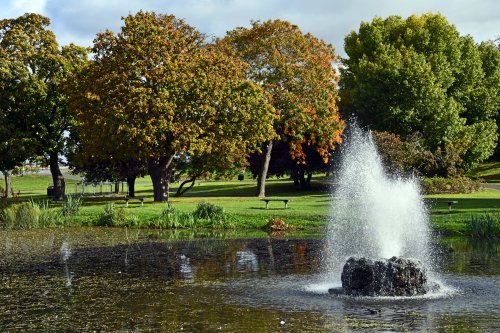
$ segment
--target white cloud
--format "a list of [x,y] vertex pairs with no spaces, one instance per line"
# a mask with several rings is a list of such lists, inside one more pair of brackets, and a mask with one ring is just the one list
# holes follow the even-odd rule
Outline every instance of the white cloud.
[[225,32],[239,26],[248,26],[251,20],[286,19],[300,26],[303,31],[311,33],[334,45],[337,51],[343,55],[343,39],[352,30],[357,30],[361,21],[370,21],[376,16],[385,17],[391,15],[406,17],[412,14],[422,14],[428,12],[440,12],[448,18],[449,22],[455,25],[461,34],[470,34],[478,41],[493,39],[500,34],[500,1],[494,0],[421,0],[417,1],[405,0],[353,0],[349,1],[331,0],[189,0],[130,0],[126,1],[114,0],[15,0],[5,4],[0,0],[0,13],[6,17],[12,17],[20,15],[29,9],[42,13],[51,19],[52,23],[50,28],[54,30],[61,45],[73,42],[85,46],[90,46],[96,33],[109,29],[117,31],[122,24],[121,17],[136,12],[140,9],[175,15],[208,35],[223,36]]
[[43,14],[46,6],[47,0],[13,0],[11,5],[14,11],[20,12],[19,16],[20,15],[26,12],[29,12]]

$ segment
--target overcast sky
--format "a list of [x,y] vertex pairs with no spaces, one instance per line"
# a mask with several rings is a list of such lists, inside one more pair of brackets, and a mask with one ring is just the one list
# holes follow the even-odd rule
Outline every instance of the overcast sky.
[[13,18],[28,12],[36,12],[49,17],[52,23],[50,29],[54,31],[61,46],[72,42],[84,46],[91,46],[94,35],[107,29],[118,31],[122,23],[120,17],[142,10],[175,15],[206,34],[219,37],[236,27],[249,25],[250,20],[285,19],[299,26],[303,32],[308,32],[334,45],[339,54],[344,55],[343,46],[343,39],[350,31],[358,29],[361,21],[371,21],[375,16],[386,17],[390,15],[408,16],[412,14],[422,14],[427,12],[442,13],[464,35],[469,34],[473,36],[476,42],[492,40],[500,36],[500,0],[494,0],[312,0],[135,0],[0,0],[0,18]]

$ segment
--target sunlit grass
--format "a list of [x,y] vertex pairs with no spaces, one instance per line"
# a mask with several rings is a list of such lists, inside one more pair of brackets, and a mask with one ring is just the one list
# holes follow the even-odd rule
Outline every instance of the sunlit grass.
[[500,161],[493,161],[489,162],[483,163],[468,174],[470,177],[479,178],[486,180],[489,182],[496,182],[494,183],[500,182]]
[[[330,190],[332,185],[322,177],[313,178],[312,190],[303,191],[295,187],[290,179],[270,179],[267,184],[267,193],[269,197],[291,199],[286,210],[282,201],[271,201],[269,209],[265,209],[265,203],[255,196],[256,186],[255,180],[249,179],[242,181],[203,181],[198,183],[182,197],[173,197],[179,183],[172,184],[170,202],[179,212],[192,213],[201,202],[206,202],[223,207],[225,212],[233,216],[238,229],[250,229],[263,228],[271,217],[279,217],[292,227],[299,229],[314,229],[323,228],[328,223],[331,210],[331,201]],[[425,197],[443,201],[454,200],[459,202],[453,205],[450,213],[446,203],[439,203],[429,206],[431,224],[434,229],[448,232],[467,233],[467,221],[470,221],[472,215],[488,213],[500,213],[500,190],[486,189],[480,192],[468,194],[429,195]],[[135,196],[144,198],[144,207],[139,200],[130,200],[129,207],[125,207],[124,193],[101,196],[84,196],[77,215],[72,221],[76,225],[82,224],[89,225],[95,224],[105,207],[111,203],[117,208],[124,208],[128,219],[139,221],[151,221],[159,218],[167,204],[153,202],[153,192],[149,177],[137,179]],[[1,200],[3,207],[17,201],[24,201],[32,199],[46,199],[46,188],[51,182],[50,176],[28,175],[13,178],[14,191],[20,191],[20,197],[9,200]],[[74,187],[77,180],[67,179],[67,189]],[[50,201],[50,207],[59,207],[62,203]]]

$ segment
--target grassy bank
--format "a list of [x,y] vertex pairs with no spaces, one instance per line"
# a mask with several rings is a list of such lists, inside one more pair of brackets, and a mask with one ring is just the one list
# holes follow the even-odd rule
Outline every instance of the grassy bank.
[[[267,188],[268,197],[283,198],[290,199],[288,209],[284,209],[284,203],[279,201],[270,202],[270,208],[265,210],[265,203],[254,196],[255,188],[255,180],[233,181],[208,181],[199,183],[182,197],[171,197],[171,203],[179,213],[193,213],[200,202],[206,202],[223,207],[226,213],[230,215],[236,229],[256,229],[264,227],[270,218],[278,217],[298,230],[311,230],[320,229],[326,225],[329,219],[331,198],[329,192],[330,184],[322,178],[313,179],[312,189],[308,191],[300,191],[288,180],[269,180]],[[476,215],[487,213],[500,214],[500,190],[486,189],[478,193],[453,195],[438,195],[426,196],[439,201],[458,200],[449,213],[447,204],[437,203],[429,207],[432,227],[437,230],[451,233],[466,234],[468,222]],[[121,208],[127,219],[135,221],[139,224],[144,221],[153,221],[165,211],[166,203],[154,203],[152,197],[152,185],[148,177],[137,180],[135,196],[144,198],[144,206],[137,200],[129,201],[129,207],[125,207],[124,193],[92,196],[85,195],[77,215],[71,218],[71,225],[93,225],[102,215],[106,206],[113,202],[115,208]],[[0,204],[5,207],[17,202],[32,200],[37,201],[46,200],[46,189],[52,179],[48,176],[26,175],[13,178],[14,193],[19,191],[19,197],[7,200],[3,199]],[[67,192],[72,193],[79,189],[75,184],[79,181],[68,179]],[[49,207],[58,208],[62,205],[58,202],[49,202]],[[171,191],[175,191],[178,184],[173,184]],[[98,187],[94,190],[98,193],[102,190]],[[87,188],[87,193],[93,192]]]

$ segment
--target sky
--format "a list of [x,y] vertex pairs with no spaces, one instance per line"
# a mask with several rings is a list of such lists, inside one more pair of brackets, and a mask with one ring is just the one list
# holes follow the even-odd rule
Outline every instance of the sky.
[[500,0],[315,0],[136,0],[0,0],[0,19],[17,17],[27,12],[35,12],[51,18],[50,29],[56,34],[59,44],[64,45],[74,43],[83,46],[91,46],[96,33],[102,32],[108,29],[117,32],[122,24],[121,17],[143,10],[175,15],[209,36],[222,37],[228,31],[238,27],[248,27],[251,20],[285,19],[299,26],[303,32],[309,32],[333,45],[339,55],[344,56],[343,45],[344,37],[353,30],[357,31],[362,20],[370,22],[376,16],[384,18],[391,15],[398,15],[405,18],[413,14],[440,13],[447,17],[448,21],[455,26],[462,35],[471,35],[476,42],[491,40],[500,37]]

